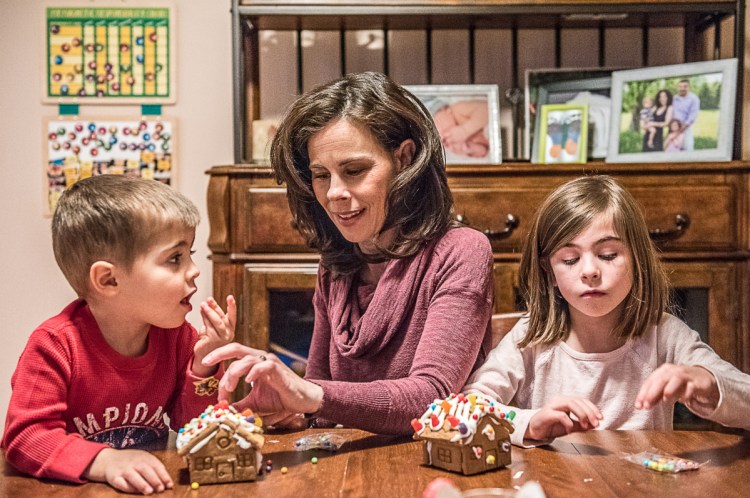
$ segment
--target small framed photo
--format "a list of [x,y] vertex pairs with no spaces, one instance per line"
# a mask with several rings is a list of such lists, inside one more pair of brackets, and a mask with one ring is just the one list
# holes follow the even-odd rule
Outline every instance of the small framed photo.
[[502,162],[499,120],[499,91],[497,85],[411,85],[405,87],[423,102],[433,118],[440,134],[443,143],[448,164],[486,163],[498,164]]
[[541,106],[540,117],[539,150],[538,154],[541,163],[585,163],[587,158],[588,112],[588,104],[548,104]]
[[585,103],[589,104],[588,129],[588,159],[604,159],[607,154],[611,116],[611,76],[613,71],[620,68],[598,68],[564,69],[527,69],[525,77],[525,97],[527,104],[525,108],[525,156],[535,163],[539,162],[537,137],[539,137],[540,119],[539,111],[541,106],[546,104]]
[[737,72],[737,59],[719,60],[612,72],[612,95],[613,107],[610,138],[607,157],[607,162],[642,162],[727,161],[732,159]]

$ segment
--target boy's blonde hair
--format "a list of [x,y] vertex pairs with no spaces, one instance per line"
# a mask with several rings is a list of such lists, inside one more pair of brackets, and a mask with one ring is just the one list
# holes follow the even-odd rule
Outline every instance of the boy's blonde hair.
[[650,325],[657,324],[667,307],[669,298],[669,284],[656,250],[650,238],[645,220],[635,199],[611,177],[602,175],[581,177],[561,185],[547,197],[537,213],[523,251],[519,271],[520,289],[529,313],[528,331],[518,347],[538,344],[549,345],[568,338],[570,311],[567,303],[556,289],[550,262],[551,256],[587,228],[598,215],[606,213],[612,216],[613,227],[630,252],[632,261],[632,290],[626,299],[622,317],[617,328],[611,332],[627,338],[640,337]]
[[190,200],[172,188],[158,181],[119,175],[102,175],[88,178],[75,183],[59,199],[52,220],[52,234],[54,254],[59,267],[74,290],[82,297],[86,295],[88,278],[91,265],[97,261],[106,261],[123,266],[129,271],[137,258],[151,248],[159,234],[174,228],[195,229],[200,219],[197,208]]

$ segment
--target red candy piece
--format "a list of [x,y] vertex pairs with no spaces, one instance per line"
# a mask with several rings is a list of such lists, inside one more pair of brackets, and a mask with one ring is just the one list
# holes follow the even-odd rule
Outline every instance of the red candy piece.
[[228,407],[229,405],[227,400],[222,400],[215,405],[215,408],[222,409],[228,409]]
[[440,427],[440,424],[439,419],[436,415],[432,414],[431,417],[431,426],[432,428],[436,428]]
[[460,422],[458,418],[454,416],[450,416],[448,417],[447,418],[447,422],[448,421],[451,427],[452,428],[456,428],[459,423]]
[[424,426],[419,420],[415,418],[416,419],[412,419],[411,424],[415,432],[420,432],[424,427]]

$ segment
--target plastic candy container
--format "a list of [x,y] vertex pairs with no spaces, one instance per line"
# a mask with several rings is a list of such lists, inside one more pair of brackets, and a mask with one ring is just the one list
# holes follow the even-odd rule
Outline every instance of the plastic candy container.
[[708,461],[700,463],[692,460],[681,458],[668,454],[660,453],[655,449],[649,451],[645,451],[635,454],[627,454],[623,456],[624,459],[631,462],[649,469],[654,470],[659,472],[676,473],[689,470],[696,470],[705,465]]

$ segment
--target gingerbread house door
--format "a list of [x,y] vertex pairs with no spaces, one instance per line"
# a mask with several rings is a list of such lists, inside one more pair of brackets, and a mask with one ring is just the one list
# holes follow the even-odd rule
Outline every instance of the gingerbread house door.
[[217,482],[232,482],[235,480],[234,475],[234,462],[224,462],[217,464],[216,469],[217,478]]

